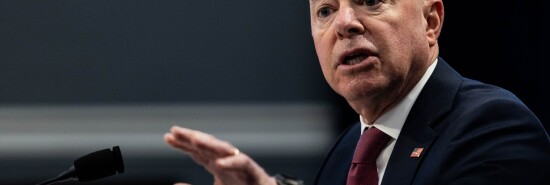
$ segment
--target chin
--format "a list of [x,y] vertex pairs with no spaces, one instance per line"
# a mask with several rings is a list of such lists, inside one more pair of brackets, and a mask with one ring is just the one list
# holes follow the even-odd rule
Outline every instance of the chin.
[[341,92],[339,94],[345,98],[348,102],[366,100],[371,99],[381,92],[382,88],[379,87],[381,86],[377,86],[370,84],[363,84],[359,86],[347,86],[347,88],[343,88]]

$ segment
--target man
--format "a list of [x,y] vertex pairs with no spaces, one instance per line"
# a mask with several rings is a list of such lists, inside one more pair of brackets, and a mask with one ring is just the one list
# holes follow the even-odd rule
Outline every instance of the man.
[[[322,185],[367,184],[398,185],[413,184],[418,185],[511,184],[550,184],[546,170],[550,164],[550,140],[538,119],[522,102],[509,92],[494,86],[463,78],[448,65],[439,55],[438,39],[443,25],[444,9],[442,0],[310,0],[312,36],[324,76],[331,88],[346,99],[350,105],[360,116],[360,122],[345,132],[330,151],[319,172],[315,184]],[[265,185],[284,184],[281,177],[274,178],[269,175],[250,158],[225,141],[221,141],[204,133],[175,126],[165,137],[167,143],[190,154],[194,160],[205,167],[214,177],[216,185]],[[375,152],[373,160],[367,163],[361,153],[375,150],[370,146],[364,149],[363,143],[374,143],[381,151]]]

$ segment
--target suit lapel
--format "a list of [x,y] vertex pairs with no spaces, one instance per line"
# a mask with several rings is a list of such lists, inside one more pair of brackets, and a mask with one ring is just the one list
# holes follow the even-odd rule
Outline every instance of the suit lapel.
[[[426,153],[430,152],[430,147],[433,142],[437,138],[438,134],[433,128],[434,124],[451,109],[453,99],[463,78],[451,68],[443,59],[439,58],[437,66],[432,75],[424,87],[412,108],[402,129],[390,158],[383,178],[382,185],[405,185],[412,184],[417,170],[422,161]],[[424,148],[419,157],[411,157],[411,154],[415,148]]]
[[319,185],[335,185],[346,184],[347,176],[353,155],[358,141],[360,136],[360,124],[355,124],[339,138],[328,154],[318,173],[316,180],[314,184]]
[[[407,124],[405,124],[393,150],[390,158],[383,178],[382,185],[406,185],[411,184],[417,169],[425,154],[429,152],[430,146],[437,137],[437,134],[430,128],[426,126],[409,127]],[[416,148],[422,148],[423,150],[417,158],[410,156],[415,149]]]

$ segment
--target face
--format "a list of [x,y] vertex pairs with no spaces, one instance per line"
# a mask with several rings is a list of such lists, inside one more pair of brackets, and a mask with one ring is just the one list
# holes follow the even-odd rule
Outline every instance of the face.
[[312,35],[314,40],[316,50],[324,76],[331,87],[350,102],[368,100],[376,100],[398,96],[414,86],[423,74],[430,62],[430,47],[426,34],[427,24],[424,11],[424,0],[310,0],[311,20]]

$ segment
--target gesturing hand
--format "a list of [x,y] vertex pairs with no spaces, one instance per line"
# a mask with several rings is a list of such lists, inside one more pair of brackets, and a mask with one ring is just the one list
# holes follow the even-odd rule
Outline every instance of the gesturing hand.
[[[179,149],[188,154],[192,157],[194,161],[201,165],[210,173],[214,176],[214,185],[277,185],[275,179],[267,174],[255,161],[245,154],[240,152],[236,147],[225,141],[220,140],[211,135],[201,132],[189,129],[173,126],[170,133],[165,134],[164,138],[165,142],[175,148]],[[180,185],[181,183],[176,184]]]

